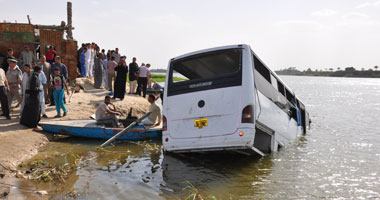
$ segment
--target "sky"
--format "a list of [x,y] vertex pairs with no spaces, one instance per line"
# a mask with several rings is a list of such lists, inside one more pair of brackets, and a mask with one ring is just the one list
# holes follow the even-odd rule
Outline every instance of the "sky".
[[[308,68],[317,69],[354,67],[358,69],[364,68],[368,69],[380,64],[380,0],[238,0],[159,0],[72,0],[73,6],[73,25],[75,29],[72,36],[80,43],[95,42],[102,48],[107,49],[119,48],[121,53],[130,61],[133,57],[137,57],[137,62],[150,63],[155,69],[166,69],[168,61],[174,57],[197,50],[233,44],[248,44],[267,66],[274,70],[293,67],[303,70]],[[27,23],[27,14],[29,14],[33,24],[59,25],[61,21],[67,21],[66,1],[58,0],[0,0],[0,21]]]

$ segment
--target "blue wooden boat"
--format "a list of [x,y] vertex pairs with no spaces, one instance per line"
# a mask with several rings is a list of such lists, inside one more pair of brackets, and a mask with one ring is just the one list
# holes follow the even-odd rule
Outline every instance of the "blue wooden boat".
[[[55,134],[72,136],[81,137],[101,139],[109,139],[116,134],[120,132],[124,128],[109,128],[102,125],[96,124],[96,120],[68,120],[66,121],[57,121],[41,122],[40,125],[44,131]],[[162,128],[148,128],[140,125],[134,127],[124,134],[117,138],[119,140],[134,140],[132,141],[160,138],[162,137]]]

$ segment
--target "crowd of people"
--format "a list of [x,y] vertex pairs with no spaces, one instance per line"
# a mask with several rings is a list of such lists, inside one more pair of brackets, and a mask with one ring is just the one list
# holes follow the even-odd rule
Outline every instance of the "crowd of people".
[[[111,99],[118,99],[123,100],[125,96],[127,80],[129,80],[129,94],[134,94],[146,97],[147,89],[151,84],[150,64],[144,64],[138,65],[136,57],[132,57],[132,62],[127,65],[127,56],[121,56],[118,49],[105,51],[105,49],[100,50],[99,46],[94,42],[92,43],[82,44],[81,48],[78,51],[78,70],[81,76],[90,78],[94,80],[94,88],[101,88],[103,85],[105,89],[110,91],[109,96],[106,96],[104,102],[99,105],[96,112],[96,119],[99,124],[112,124],[112,126],[117,127],[118,126],[117,117],[120,113],[112,103]],[[161,108],[155,103],[159,96],[149,95],[148,101],[151,105],[149,109],[151,113],[149,117],[142,121],[142,124],[156,126],[160,124],[162,119]]]
[[149,70],[150,64],[145,64],[143,63],[139,66],[135,57],[132,58],[132,62],[127,65],[127,56],[121,56],[118,49],[105,51],[105,49],[100,50],[100,47],[94,42],[92,43],[82,44],[81,48],[78,51],[78,70],[81,76],[90,78],[94,80],[94,87],[97,88],[104,86],[104,88],[110,91],[110,95],[113,99],[117,98],[123,100],[126,92],[127,76],[129,80],[129,94],[135,94],[146,97],[146,92],[151,83],[151,75]]
[[0,95],[2,111],[1,115],[11,120],[10,112],[14,100],[16,100],[17,104],[14,108],[21,106],[20,111],[21,114],[20,123],[30,127],[36,127],[41,117],[48,118],[46,114],[46,104],[55,105],[58,114],[54,117],[61,117],[61,110],[62,108],[64,117],[67,113],[64,103],[64,94],[65,87],[68,95],[70,90],[67,90],[68,71],[66,66],[61,61],[61,59],[51,47],[50,48],[45,55],[40,55],[40,58],[37,60],[35,53],[31,50],[29,46],[25,45],[24,50],[21,51],[19,59],[14,58],[14,51],[11,47],[7,51],[7,55],[3,60],[0,70]]
[[[68,74],[68,70],[65,64],[61,63],[61,58],[51,45],[45,55],[39,55],[39,60],[32,49],[26,44],[18,59],[15,58],[13,49],[9,48],[0,69],[0,99],[2,111],[1,115],[11,120],[10,110],[21,106],[20,111],[21,115],[20,119],[20,123],[29,127],[37,127],[41,117],[48,118],[46,114],[46,104],[55,105],[57,114],[56,118],[62,117],[61,109],[65,117],[68,112],[65,105],[65,89],[68,96],[70,93],[67,86]],[[106,96],[104,104],[100,105],[97,111],[97,120],[102,121],[113,120],[114,125],[117,113],[115,108],[109,108],[108,105],[113,105],[109,99],[118,99],[123,100],[125,96],[127,80],[129,79],[129,94],[134,94],[146,97],[147,92],[147,88],[151,81],[149,69],[151,65],[142,63],[139,67],[136,57],[133,57],[131,63],[127,66],[127,56],[121,56],[118,49],[105,51],[103,48],[100,52],[99,46],[94,43],[89,44],[83,44],[78,51],[78,73],[82,77],[86,77],[94,80],[94,89],[103,87],[111,92]],[[145,121],[145,125],[157,125],[157,121],[161,123],[161,111],[154,102],[158,99],[153,95],[149,95],[148,100],[151,104],[150,111],[154,113]],[[13,102],[17,103],[16,106],[12,107]]]

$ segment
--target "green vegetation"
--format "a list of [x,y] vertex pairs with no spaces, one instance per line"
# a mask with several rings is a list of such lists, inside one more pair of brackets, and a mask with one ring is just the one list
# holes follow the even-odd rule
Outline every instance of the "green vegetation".
[[[151,77],[152,78],[152,82],[165,82],[166,80],[166,75],[152,74]],[[180,81],[187,80],[187,79],[176,77],[172,78],[174,79],[174,82]],[[129,82],[129,76],[127,76],[127,82]]]
[[307,70],[301,71],[293,67],[288,68],[277,71],[275,72],[279,75],[286,75],[307,76],[319,76],[340,77],[351,77],[372,78],[380,78],[380,71],[377,70],[379,66],[374,66],[374,71],[373,69],[369,69],[367,70],[363,68],[361,70],[357,70],[353,67],[346,67],[344,70],[339,67],[335,70],[332,68],[321,70],[316,69],[315,71],[309,68]]
[[80,166],[80,162],[82,161],[82,157],[74,152],[70,154],[64,154],[61,156],[49,157],[42,160],[37,160],[19,165],[19,171],[18,176],[29,180],[34,180],[38,183],[39,182],[47,182],[56,181],[64,183],[67,178],[68,178],[69,174],[74,173],[76,169]]
[[[165,82],[166,78],[166,75],[164,75],[152,74],[151,77],[152,77],[152,81],[155,82]],[[173,79],[174,82],[178,81],[182,81],[187,79],[177,77],[173,77],[174,81]]]
[[197,188],[189,181],[185,181],[186,185],[187,184],[189,185],[183,190],[189,190],[184,199],[187,200],[217,200],[218,198],[214,195],[210,194],[205,197],[202,196]]

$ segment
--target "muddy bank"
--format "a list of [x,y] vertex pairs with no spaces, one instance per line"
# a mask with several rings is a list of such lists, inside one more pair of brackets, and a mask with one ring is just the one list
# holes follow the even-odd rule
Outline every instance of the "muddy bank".
[[[42,132],[38,132],[19,124],[20,113],[19,108],[13,108],[11,112],[12,120],[0,119],[0,174],[0,182],[3,183],[13,184],[18,165],[22,162],[27,160],[37,153],[39,148],[47,144],[50,140],[54,140],[54,135]],[[80,78],[76,81],[85,89],[73,95],[70,102],[68,102],[70,96],[66,96],[68,115],[65,117],[58,119],[53,118],[56,114],[55,106],[46,105],[46,111],[49,118],[47,119],[42,119],[42,121],[79,119],[89,119],[90,116],[95,113],[97,105],[104,100],[104,96],[108,94],[108,91],[101,89],[94,89],[92,86],[92,81],[84,78]],[[133,115],[141,116],[143,113],[148,111],[149,104],[146,99],[135,95],[127,95],[123,101],[118,100],[113,101],[117,108],[125,114],[127,114],[130,108],[133,108]],[[8,195],[10,186],[0,184],[0,198]],[[127,92],[129,89],[127,85]],[[16,197],[12,197],[14,200]]]

